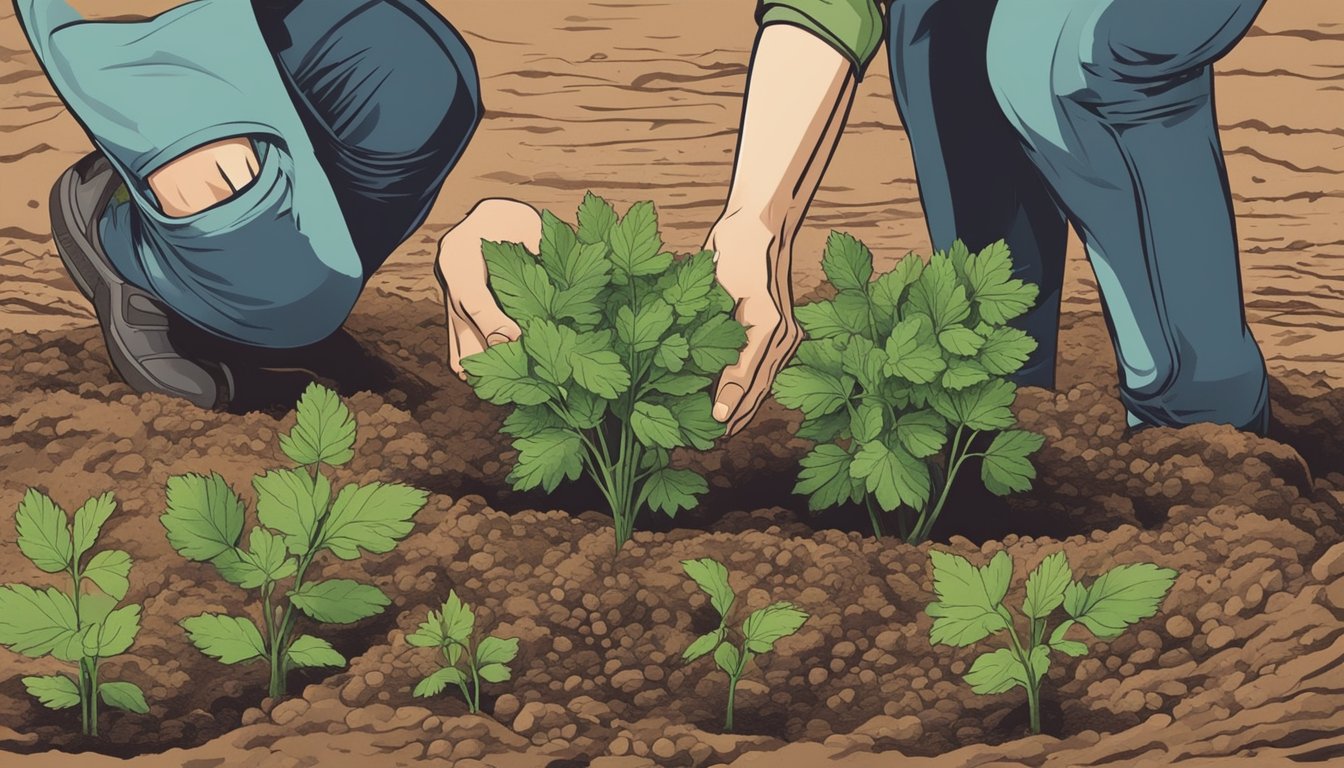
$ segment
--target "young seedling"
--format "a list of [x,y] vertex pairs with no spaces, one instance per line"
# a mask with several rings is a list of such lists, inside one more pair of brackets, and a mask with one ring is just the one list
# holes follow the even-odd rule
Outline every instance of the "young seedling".
[[[68,514],[43,493],[29,489],[15,514],[20,551],[43,572],[68,576],[69,589],[36,588],[23,584],[0,585],[0,644],[31,658],[50,656],[78,666],[77,674],[23,677],[24,687],[46,707],[58,710],[79,706],[83,734],[98,736],[99,701],[109,706],[142,714],[149,711],[141,688],[129,682],[100,682],[101,660],[128,652],[140,628],[140,605],[116,606],[127,595],[132,559],[126,551],[111,549],[99,551],[89,557],[104,525],[117,507],[110,492],[89,500],[75,512],[72,528]],[[84,592],[88,583],[99,591]]]
[[647,506],[671,516],[694,505],[708,485],[695,471],[670,467],[670,451],[686,445],[708,450],[724,428],[711,417],[710,379],[738,357],[746,332],[732,317],[733,301],[715,280],[714,256],[706,251],[677,261],[663,250],[655,208],[648,201],[634,205],[621,220],[609,203],[588,193],[579,209],[577,231],[546,211],[538,256],[516,243],[482,243],[493,290],[504,309],[524,329],[520,340],[496,345],[462,361],[470,383],[482,399],[514,408],[501,430],[512,437],[518,457],[508,480],[516,490],[554,489],[564,480],[576,480],[585,471],[595,482],[613,514],[617,552],[630,537],[639,512]]
[[438,648],[444,659],[444,666],[420,682],[413,691],[414,697],[430,697],[438,695],[450,684],[457,684],[472,714],[480,711],[481,682],[500,683],[510,680],[512,672],[508,665],[518,654],[518,639],[488,636],[476,642],[474,611],[452,591],[440,611],[430,611],[428,619],[406,639],[411,646]]
[[688,664],[712,652],[717,666],[729,676],[725,724],[725,732],[733,731],[736,688],[748,665],[759,656],[771,651],[780,639],[795,634],[810,616],[790,602],[777,602],[751,613],[740,628],[741,642],[736,645],[729,641],[728,615],[737,597],[730,584],[727,568],[712,558],[682,561],[684,571],[709,596],[710,602],[721,617],[718,628],[696,639],[682,654]]
[[[1111,639],[1119,636],[1128,626],[1154,615],[1173,584],[1177,572],[1148,563],[1119,565],[1103,574],[1088,587],[1075,580],[1066,556],[1061,550],[1045,558],[1027,578],[1025,600],[1021,607],[1022,635],[1005,602],[1014,566],[1011,556],[1001,550],[984,567],[976,567],[963,557],[938,551],[930,552],[937,601],[928,606],[927,612],[934,620],[930,634],[931,643],[964,648],[997,633],[1006,637],[1010,646],[980,655],[963,677],[977,694],[999,694],[1021,685],[1027,694],[1031,733],[1040,733],[1040,685],[1049,668],[1051,650],[1077,658],[1089,652],[1085,643],[1065,638],[1074,625],[1084,625],[1096,638]],[[1049,632],[1048,619],[1062,605],[1069,618]]]
[[[927,539],[965,462],[981,458],[984,485],[997,496],[1029,489],[1036,472],[1028,458],[1043,445],[1041,436],[1013,428],[1016,387],[1007,377],[1021,368],[1037,345],[1026,333],[1006,325],[1034,304],[1038,288],[1013,277],[1008,247],[1000,241],[973,255],[959,240],[949,251],[935,253],[927,265],[913,253],[873,281],[873,255],[859,240],[837,231],[829,237],[823,262],[824,272],[838,292],[836,298],[800,306],[795,312],[807,335],[791,365],[781,372],[773,388],[778,402],[805,415],[798,435],[818,443],[802,462],[796,493],[808,495],[810,509],[817,511],[851,502],[866,504],[876,536],[884,535],[883,517],[894,512],[901,536],[914,544]],[[984,432],[998,432],[986,448],[975,445]]]
[[326,552],[341,560],[356,560],[361,552],[388,553],[412,530],[412,518],[426,502],[426,492],[403,485],[386,483],[347,484],[336,492],[321,467],[343,465],[352,458],[357,427],[349,411],[334,392],[313,383],[299,401],[296,427],[278,439],[282,450],[299,468],[274,470],[254,478],[258,524],[251,527],[246,550],[240,545],[245,521],[243,501],[221,476],[192,474],[169,478],[167,508],[161,519],[173,548],[190,560],[212,563],[226,581],[260,594],[260,630],[254,618],[207,613],[181,621],[198,650],[228,665],[264,659],[269,667],[269,696],[285,695],[287,672],[294,667],[343,667],[346,661],[327,641],[307,634],[294,636],[299,612],[319,623],[348,624],[379,614],[390,601],[376,586],[348,579],[309,580],[309,569],[317,555]]

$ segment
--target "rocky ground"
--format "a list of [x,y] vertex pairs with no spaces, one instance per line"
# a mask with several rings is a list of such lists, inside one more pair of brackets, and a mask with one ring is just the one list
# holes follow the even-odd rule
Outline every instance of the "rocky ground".
[[[655,198],[672,243],[692,249],[716,214],[728,175],[751,26],[748,2],[720,3],[442,3],[477,51],[491,113],[428,223],[372,284],[343,336],[257,379],[235,413],[207,413],[158,396],[136,396],[111,374],[92,318],[52,255],[44,205],[49,181],[88,146],[38,73],[11,15],[0,17],[0,277],[0,359],[0,509],[14,509],[26,487],[43,487],[68,506],[110,489],[121,504],[106,539],[135,556],[130,598],[145,604],[145,625],[134,652],[106,664],[107,674],[140,683],[152,704],[149,716],[107,713],[99,741],[71,737],[71,717],[42,710],[23,692],[19,677],[57,671],[0,650],[0,750],[6,765],[101,766],[136,753],[144,766],[394,765],[418,762],[499,768],[750,765],[908,765],[1270,765],[1344,761],[1344,463],[1340,341],[1344,147],[1338,122],[1344,22],[1324,0],[1272,5],[1221,71],[1220,116],[1241,227],[1249,316],[1273,371],[1274,439],[1255,439],[1218,426],[1126,433],[1086,264],[1072,262],[1057,392],[1024,390],[1017,405],[1021,422],[1048,437],[1035,490],[1004,502],[968,491],[954,498],[932,546],[866,538],[858,511],[814,519],[788,490],[805,442],[792,438],[793,416],[771,403],[747,432],[690,461],[709,474],[712,490],[703,508],[674,522],[652,519],[613,563],[611,533],[582,484],[549,496],[512,493],[503,482],[511,455],[496,433],[503,416],[445,371],[442,317],[426,267],[437,235],[479,197],[506,193],[569,212],[589,187],[622,202]],[[315,375],[346,394],[362,429],[357,456],[342,479],[407,481],[433,492],[412,536],[391,555],[320,566],[332,575],[368,577],[396,600],[383,616],[324,633],[352,662],[348,671],[293,677],[290,700],[266,702],[263,668],[221,666],[197,653],[175,622],[205,610],[245,610],[242,593],[170,550],[158,521],[169,475],[217,470],[237,488],[281,460],[274,444],[300,386]],[[1080,659],[1057,659],[1044,686],[1046,736],[1025,737],[1022,695],[975,696],[959,678],[976,652],[928,645],[929,546],[983,560],[1003,548],[1017,560],[1016,591],[1029,567],[1062,546],[1078,574],[1094,574],[1119,562],[1151,561],[1181,572],[1160,614]],[[811,242],[800,253],[800,294],[819,283],[818,244],[832,225],[856,232],[886,259],[926,246],[908,156],[880,66],[873,70],[812,217]],[[680,559],[711,556],[727,563],[748,608],[787,598],[813,616],[741,685],[737,735],[720,734],[725,682],[708,660],[687,668],[679,653],[715,617],[679,568]],[[424,701],[409,694],[434,661],[404,639],[451,588],[479,607],[484,623],[522,643],[513,682],[489,686],[479,717],[450,694]],[[35,581],[7,523],[0,525],[0,582]],[[732,5],[737,15],[714,25],[700,17]],[[171,4],[125,1],[117,12]]]

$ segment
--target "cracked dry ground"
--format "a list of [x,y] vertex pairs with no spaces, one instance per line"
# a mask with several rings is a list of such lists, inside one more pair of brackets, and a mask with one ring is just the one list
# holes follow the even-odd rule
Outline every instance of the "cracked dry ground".
[[[396,599],[385,615],[329,635],[353,663],[339,674],[294,678],[295,698],[271,706],[261,668],[221,668],[192,649],[175,621],[203,610],[241,609],[242,594],[171,552],[157,520],[169,474],[215,470],[243,490],[252,474],[279,461],[273,442],[300,376],[276,376],[248,414],[211,414],[116,384],[91,317],[53,257],[44,208],[48,183],[88,145],[47,88],[8,9],[0,19],[0,277],[0,450],[0,509],[14,509],[27,486],[45,487],[65,504],[111,489],[124,507],[106,536],[137,559],[130,598],[146,603],[145,627],[133,653],[108,664],[108,674],[139,682],[152,700],[150,716],[106,714],[99,743],[70,738],[68,718],[38,710],[18,677],[55,671],[0,651],[0,751],[6,765],[98,766],[141,751],[144,766],[395,765],[419,761],[466,766],[824,765],[983,765],[1273,765],[1344,761],[1344,470],[1340,276],[1342,272],[1344,18],[1325,0],[1272,4],[1222,68],[1218,106],[1242,236],[1248,315],[1274,375],[1275,440],[1260,440],[1212,426],[1125,436],[1093,285],[1084,262],[1071,261],[1059,392],[1023,391],[1017,407],[1025,425],[1048,436],[1036,490],[1005,503],[967,492],[954,499],[934,545],[979,561],[1003,547],[1017,560],[1016,591],[1029,567],[1062,545],[1078,573],[1092,575],[1117,562],[1153,561],[1182,573],[1159,615],[1083,657],[1054,664],[1045,687],[1046,736],[1022,738],[1022,695],[974,697],[959,676],[976,652],[929,647],[927,548],[862,537],[860,513],[812,519],[787,491],[805,443],[791,437],[793,417],[771,404],[747,433],[704,455],[682,457],[706,470],[714,490],[699,513],[638,535],[613,569],[609,531],[583,486],[548,497],[511,493],[503,481],[510,455],[496,434],[503,413],[480,403],[444,370],[441,316],[427,267],[435,238],[477,198],[509,193],[568,213],[588,187],[624,203],[650,197],[659,204],[667,239],[682,250],[698,246],[726,188],[751,28],[749,1],[661,3],[439,2],[477,50],[490,114],[427,224],[374,282],[342,337],[302,362],[348,395],[361,426],[359,453],[345,479],[403,480],[434,491],[413,535],[395,552],[330,571],[368,577]],[[820,242],[831,226],[855,232],[887,260],[927,247],[907,150],[880,66],[869,75],[799,253],[799,293],[817,287]],[[726,561],[749,607],[791,598],[815,616],[742,686],[738,736],[718,735],[724,681],[678,662],[679,651],[714,618],[677,563],[706,555]],[[522,639],[513,683],[488,687],[483,716],[470,716],[454,696],[413,701],[409,691],[433,660],[403,639],[452,588],[481,608],[485,622]],[[33,579],[7,525],[0,525],[0,582]],[[145,11],[173,3],[123,2],[114,11]]]

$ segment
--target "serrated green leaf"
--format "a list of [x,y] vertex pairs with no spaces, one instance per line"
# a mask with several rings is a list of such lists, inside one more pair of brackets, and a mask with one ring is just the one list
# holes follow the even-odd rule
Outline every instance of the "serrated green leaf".
[[929,472],[926,464],[913,456],[900,445],[890,445],[882,440],[862,444],[850,466],[850,473],[853,478],[864,481],[866,490],[873,494],[880,507],[886,511],[892,511],[903,505],[916,509],[922,509],[929,496]]
[[481,666],[478,671],[479,676],[486,682],[493,683],[499,683],[504,682],[510,679],[512,674],[511,668],[504,664],[498,663],[492,663]]
[[993,380],[958,391],[936,393],[931,403],[938,412],[954,424],[963,424],[973,430],[984,431],[1003,429],[1013,426],[1016,419],[1010,408],[1015,399],[1016,387],[1006,380]]
[[578,239],[574,229],[557,217],[549,209],[541,213],[541,234],[539,255],[543,265],[547,267],[553,278],[564,273],[561,267],[565,258],[578,247]]
[[581,430],[595,428],[601,423],[608,410],[610,402],[582,388],[577,387],[571,389],[565,403],[565,408],[568,415],[568,424],[571,428]]
[[20,504],[15,517],[19,546],[22,553],[40,569],[48,573],[58,573],[68,569],[72,561],[73,551],[72,535],[67,514],[46,495],[29,488]]
[[264,584],[267,579],[266,574],[249,559],[245,559],[246,553],[240,549],[230,549],[220,554],[209,562],[214,565],[221,576],[228,582],[247,589],[256,588]]
[[961,326],[955,326],[946,329],[938,334],[938,339],[941,346],[952,354],[969,357],[978,353],[987,341],[972,330]]
[[725,367],[737,361],[741,350],[746,342],[746,332],[742,325],[728,315],[718,315],[698,325],[692,330],[689,338],[690,358],[695,367],[702,373],[717,374]]
[[1037,472],[1028,457],[1040,449],[1044,441],[1042,435],[1020,430],[1008,430],[997,435],[985,453],[982,465],[982,479],[987,489],[998,495],[1029,490]]
[[545,405],[536,405],[532,406],[517,406],[509,413],[500,429],[500,433],[516,437],[529,437],[547,429],[562,428],[566,425],[565,420]]
[[1005,551],[998,552],[985,567],[976,567],[963,557],[935,550],[930,552],[935,592],[939,600],[927,607],[926,612],[935,619],[930,634],[930,643],[965,647],[1009,626],[999,610],[1010,584],[1012,572],[1012,559]]
[[927,316],[932,322],[934,331],[940,332],[966,320],[969,316],[971,307],[964,287],[958,277],[953,263],[944,255],[935,254],[916,282],[909,289],[909,302],[914,310]]
[[540,487],[549,492],[553,492],[563,480],[577,480],[583,472],[582,456],[583,446],[579,435],[567,429],[545,429],[532,436],[515,440],[514,447],[519,451],[515,466],[507,478],[515,490],[529,490]]
[[307,554],[314,547],[319,518],[324,514],[330,499],[330,481],[321,473],[315,477],[303,469],[284,469],[270,471],[253,479],[253,485],[257,499],[257,517],[262,524],[282,534],[288,550],[297,555]]
[[693,662],[714,651],[723,640],[726,634],[726,629],[722,627],[700,636],[683,652],[683,660],[688,663]]
[[[268,581],[274,582],[297,574],[297,560],[288,556],[288,551],[282,538],[277,537],[264,528],[256,527],[250,532],[248,552],[239,552],[239,564],[236,568],[237,580],[229,579],[248,589],[260,587]],[[217,559],[215,563],[223,573],[224,568]]]
[[78,635],[75,608],[69,596],[54,588],[38,590],[23,584],[0,585],[0,643],[16,653],[34,658],[59,653],[59,658],[72,656],[64,651],[73,643],[76,648],[72,658],[62,658],[70,661],[79,660],[78,647],[82,636]]
[[115,708],[139,714],[145,714],[150,711],[142,690],[137,685],[127,682],[106,682],[99,685],[99,694],[105,704]]
[[523,324],[535,318],[552,318],[556,296],[556,289],[545,269],[520,243],[482,241],[481,246],[489,277],[489,283],[502,308],[508,316]]
[[578,239],[583,243],[604,243],[610,231],[617,221],[617,215],[614,208],[605,200],[590,193],[586,193],[577,213],[578,223]]
[[108,595],[118,600],[124,598],[129,588],[129,575],[131,568],[131,559],[129,554],[120,550],[105,550],[94,555],[81,573],[82,577],[91,581]]
[[675,263],[673,270],[673,280],[663,291],[663,297],[681,318],[690,318],[707,309],[711,303],[712,288],[715,284],[715,264],[712,253],[703,251]]
[[757,655],[771,651],[778,640],[796,633],[810,616],[790,602],[777,602],[753,612],[744,622],[743,628],[746,650]]
[[116,501],[110,492],[87,500],[75,513],[73,530],[74,560],[78,560],[94,546],[103,526],[116,509]]
[[1063,603],[1065,590],[1072,581],[1072,573],[1066,555],[1062,550],[1048,556],[1029,574],[1026,584],[1026,597],[1022,612],[1028,617],[1034,619],[1044,619]]
[[296,425],[289,433],[280,435],[280,444],[283,452],[297,464],[305,466],[321,463],[336,466],[346,464],[353,456],[353,447],[356,436],[356,424],[349,410],[334,391],[312,382],[305,390],[298,404]]
[[976,359],[987,371],[994,375],[1007,375],[1019,371],[1039,345],[1027,333],[1015,328],[1003,327],[994,329],[990,332]]
[[804,419],[796,433],[798,437],[818,443],[828,443],[849,435],[850,419],[848,414],[844,411],[839,411],[812,419]]
[[468,380],[478,396],[496,405],[539,405],[551,399],[552,391],[531,374],[528,363],[529,359],[520,340],[496,344],[479,353],[464,357],[461,364],[468,376]]
[[828,237],[822,262],[823,271],[832,284],[839,290],[866,290],[873,271],[873,255],[866,246],[850,234],[834,231]]
[[840,347],[838,338],[828,338],[830,339],[806,340],[800,344],[794,359],[797,364],[813,368],[838,378],[844,374],[844,350]]
[[896,436],[902,446],[917,458],[925,458],[937,454],[947,442],[947,423],[937,412],[921,410],[907,413],[899,418],[896,425]]
[[886,352],[865,336],[851,336],[841,354],[843,371],[856,379],[865,392],[874,393],[880,391],[887,381],[885,370],[888,360]]
[[706,376],[686,373],[679,374],[663,374],[650,381],[648,386],[651,390],[675,396],[682,396],[706,390],[712,381]]
[[343,668],[346,664],[346,660],[328,641],[306,634],[295,638],[288,648],[286,657],[290,666],[298,668],[327,667]]
[[683,335],[678,333],[668,337],[659,344],[654,356],[655,364],[667,371],[677,373],[683,369],[690,354],[689,343]]
[[1027,686],[1027,672],[1010,649],[1003,648],[995,651],[983,654],[974,661],[970,670],[964,675],[964,679],[976,694],[991,695],[1005,692],[1016,686]]
[[802,411],[805,417],[813,419],[842,409],[853,394],[854,380],[847,376],[837,377],[808,366],[791,365],[780,372],[773,385],[773,391],[778,402],[785,407]]
[[1099,638],[1108,639],[1119,635],[1129,626],[1154,615],[1172,586],[1177,575],[1175,571],[1148,563],[1120,565],[1104,573],[1088,588],[1082,590],[1081,585],[1071,584],[1065,600],[1065,608],[1072,618],[1083,624]]
[[714,650],[714,659],[719,668],[733,677],[740,675],[743,666],[743,660],[737,648],[728,643],[722,643]]
[[405,485],[375,482],[363,486],[347,485],[341,489],[326,520],[317,548],[326,548],[343,560],[358,559],[360,549],[377,554],[389,553],[413,528],[412,518],[424,505],[428,496],[425,491]]
[[667,408],[660,405],[641,402],[636,404],[630,418],[630,423],[635,435],[643,445],[658,446],[669,449],[681,446],[681,431],[677,420]]
[[996,325],[1001,325],[1025,313],[1035,302],[1039,292],[1036,286],[1011,278],[1012,268],[1010,253],[1006,243],[1002,240],[992,244],[968,259],[966,269],[967,277],[978,312],[984,321]]
[[573,329],[558,325],[548,319],[535,318],[528,322],[521,340],[525,352],[535,364],[536,374],[541,378],[555,385],[562,386],[569,382],[573,372],[571,361],[577,342],[577,334]]
[[325,581],[304,583],[298,590],[289,593],[289,600],[312,619],[323,623],[349,624],[379,614],[389,605],[390,601],[384,593],[375,586],[346,579],[334,579]]
[[501,638],[493,636],[488,636],[481,641],[476,650],[476,663],[482,667],[493,664],[506,664],[512,661],[517,657],[520,641],[516,638]]
[[683,442],[699,450],[710,450],[716,440],[725,434],[725,425],[715,420],[712,415],[712,402],[707,392],[699,392],[694,394],[672,398],[662,398],[658,401],[667,408],[677,422]]
[[957,358],[951,361],[942,375],[941,382],[943,387],[949,390],[956,391],[987,381],[991,376],[974,360]]
[[1087,655],[1088,649],[1084,643],[1066,639],[1065,634],[1076,622],[1072,620],[1067,620],[1059,625],[1052,633],[1048,641],[1050,647],[1072,657]]
[[861,481],[856,481],[851,474],[852,456],[838,445],[827,443],[817,446],[800,460],[801,467],[794,493],[809,495],[809,510],[817,511],[839,505],[854,498],[856,489],[862,491],[864,487]]
[[80,697],[78,688],[75,682],[68,677],[63,675],[22,677],[22,682],[27,692],[38,700],[44,706],[50,709],[57,710],[71,708],[80,704]]
[[669,304],[661,299],[644,302],[637,311],[628,306],[623,306],[618,310],[615,320],[616,335],[621,342],[637,352],[645,352],[657,348],[664,333],[668,331],[673,321],[673,309]]
[[937,344],[928,318],[917,313],[898,322],[884,345],[887,357],[886,372],[914,383],[928,383],[934,381],[946,366]]
[[581,386],[594,394],[609,400],[614,399],[626,391],[630,385],[630,376],[619,356],[611,347],[612,340],[610,331],[596,331],[578,335],[573,360],[574,380]]
[[700,588],[710,599],[711,604],[722,618],[726,618],[737,597],[730,584],[728,570],[724,565],[711,558],[701,558],[699,559],[682,561],[683,570]]
[[889,335],[897,319],[898,310],[907,289],[918,280],[924,269],[924,262],[917,254],[909,253],[899,261],[892,270],[879,276],[873,283],[870,290],[873,313],[879,325],[879,332],[885,335]]
[[407,643],[414,647],[441,647],[446,641],[443,631],[442,617],[440,612],[431,610],[428,614],[427,619],[419,624],[418,629],[406,636]]
[[796,307],[794,311],[797,320],[810,340],[818,340],[846,336],[856,332],[855,323],[852,319],[842,316],[834,300],[820,300]]
[[685,469],[674,469],[665,467],[655,472],[648,477],[641,492],[642,497],[651,509],[663,512],[669,517],[674,517],[679,511],[692,509],[696,506],[699,496],[709,491],[705,479],[693,471]]
[[645,201],[632,205],[622,220],[609,230],[607,239],[612,251],[612,260],[617,270],[629,276],[654,275],[663,273],[671,264],[671,254],[661,253],[662,243],[658,230],[658,218],[653,203]]
[[553,315],[558,319],[571,318],[582,327],[589,328],[599,322],[601,315],[601,298],[603,291],[611,281],[612,264],[609,258],[609,251],[605,243],[581,244],[553,266],[543,252],[542,261],[557,289],[553,305]]
[[882,433],[884,426],[884,410],[882,406],[876,403],[862,403],[853,412],[851,420],[851,432],[856,440],[863,442],[873,441]]
[[470,639],[475,627],[475,618],[473,610],[452,589],[448,598],[442,606],[441,621],[441,633],[444,638],[459,644],[465,644]]
[[247,619],[217,614],[207,613],[185,619],[180,622],[188,634],[193,644],[205,654],[226,664],[235,664],[262,657],[266,650],[260,634],[255,625]]
[[462,671],[452,667],[446,667],[438,670],[418,683],[413,692],[413,696],[419,698],[431,697],[441,694],[448,685],[461,685],[466,681]]

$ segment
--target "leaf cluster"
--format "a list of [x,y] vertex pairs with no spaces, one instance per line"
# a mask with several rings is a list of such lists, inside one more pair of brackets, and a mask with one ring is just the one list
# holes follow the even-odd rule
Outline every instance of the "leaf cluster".
[[747,616],[740,628],[741,643],[735,646],[729,639],[729,613],[737,598],[729,582],[727,568],[712,558],[696,559],[682,562],[685,573],[709,596],[710,602],[721,618],[717,628],[697,638],[683,653],[683,659],[688,663],[712,653],[717,666],[728,675],[734,685],[754,658],[771,651],[779,640],[795,634],[810,616],[790,602],[776,602],[755,611]]
[[49,657],[80,665],[81,674],[74,678],[63,674],[22,678],[27,691],[52,710],[89,705],[89,697],[96,695],[107,705],[141,714],[149,711],[141,688],[129,682],[97,683],[97,665],[100,659],[121,655],[130,649],[140,629],[141,607],[137,605],[118,606],[128,592],[132,558],[125,550],[111,549],[93,551],[105,524],[117,508],[110,492],[90,499],[75,511],[73,518],[47,495],[30,488],[22,500],[15,516],[19,549],[41,572],[70,576],[69,592],[54,587],[36,588],[23,584],[0,585],[0,644],[31,658]]
[[473,713],[480,710],[480,682],[501,683],[510,679],[513,673],[508,664],[516,658],[519,645],[518,638],[503,638],[491,635],[476,641],[476,618],[473,610],[452,591],[439,611],[430,611],[427,618],[407,639],[411,646],[437,648],[445,660],[442,668],[422,680],[413,691],[415,697],[430,697],[438,695],[450,684],[458,686]]
[[[1012,577],[1013,561],[1008,552],[1000,551],[984,566],[976,567],[963,557],[938,551],[930,552],[937,602],[928,605],[927,612],[934,620],[929,636],[932,643],[964,648],[1000,632],[1008,637],[1011,646],[979,655],[964,678],[978,694],[997,694],[1018,686],[1034,691],[1049,669],[1051,650],[1075,657],[1088,653],[1085,643],[1065,637],[1076,624],[1085,627],[1098,639],[1115,639],[1128,627],[1155,614],[1178,575],[1173,570],[1146,563],[1118,565],[1101,575],[1090,586],[1075,580],[1066,555],[1061,551],[1049,555],[1029,574],[1020,613],[1028,630],[1020,637],[1005,601]],[[1049,632],[1048,619],[1061,606],[1069,617]]]
[[[298,403],[296,425],[279,439],[281,450],[298,467],[272,470],[253,478],[257,521],[245,535],[245,503],[220,474],[189,474],[168,479],[168,505],[161,519],[173,547],[186,558],[213,564],[223,579],[241,588],[261,591],[262,628],[249,618],[207,612],[181,622],[200,651],[229,665],[271,656],[278,674],[295,667],[344,666],[345,660],[327,641],[310,635],[291,636],[295,609],[319,623],[350,624],[377,614],[391,602],[378,587],[349,579],[305,580],[307,569],[317,555],[325,552],[341,560],[356,560],[362,553],[388,553],[412,530],[412,517],[425,505],[426,492],[395,483],[348,484],[336,490],[321,466],[342,466],[352,459],[357,427],[349,410],[333,391],[312,383]],[[283,615],[271,604],[280,586],[288,583]]]
[[872,495],[883,510],[926,508],[935,485],[930,473],[934,458],[950,449],[966,450],[964,445],[948,444],[963,432],[1001,431],[983,455],[982,476],[987,488],[999,495],[1027,489],[1036,473],[1027,457],[1041,446],[1040,436],[1011,429],[1016,388],[1006,377],[1020,369],[1037,345],[1029,335],[1007,324],[1034,305],[1038,288],[1013,277],[1009,248],[1001,241],[973,254],[958,240],[950,250],[934,253],[927,264],[913,253],[902,258],[893,269],[873,279],[873,255],[864,244],[846,233],[833,232],[828,240],[822,267],[838,295],[796,308],[797,316],[807,335],[791,365],[781,372],[774,385],[775,396],[784,406],[802,411],[805,420],[798,434],[819,444],[804,458],[795,492],[808,495],[811,509],[820,510]]

